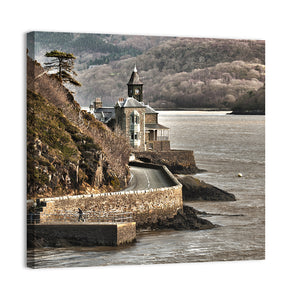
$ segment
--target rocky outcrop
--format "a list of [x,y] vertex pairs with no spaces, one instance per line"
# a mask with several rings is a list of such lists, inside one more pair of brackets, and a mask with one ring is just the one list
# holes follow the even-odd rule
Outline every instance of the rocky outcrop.
[[27,57],[27,198],[36,198],[78,193],[95,193],[118,190],[124,187],[129,176],[128,167],[130,148],[123,138],[114,134],[110,129],[87,112],[81,110],[79,105],[75,100],[71,92],[54,76],[48,75],[41,65]]
[[209,221],[198,216],[201,212],[187,205],[183,205],[183,209],[178,211],[177,216],[176,214],[173,218],[169,218],[164,220],[158,220],[158,222],[149,224],[143,224],[142,226],[138,226],[138,229],[160,230],[163,229],[186,230],[195,230],[210,229],[215,227],[215,225]]
[[196,201],[194,200],[201,201],[234,201],[236,200],[234,195],[218,188],[212,185],[206,183],[197,179],[192,176],[185,176],[177,178],[182,185],[183,201]]
[[30,91],[27,91],[27,192],[29,197],[36,196],[50,196],[64,193],[69,194],[76,192],[85,191],[88,186],[96,190],[100,187],[105,184],[104,175],[104,168],[103,153],[98,145],[88,136],[84,134],[61,113],[57,108],[42,97]]

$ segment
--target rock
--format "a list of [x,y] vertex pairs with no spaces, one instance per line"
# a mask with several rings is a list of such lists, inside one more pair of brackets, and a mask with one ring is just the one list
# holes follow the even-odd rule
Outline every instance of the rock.
[[165,229],[186,230],[193,230],[210,229],[216,227],[214,224],[207,220],[199,217],[198,216],[201,212],[189,206],[183,205],[183,209],[179,211],[175,217],[164,220],[160,220],[156,223],[148,224],[144,224],[137,229],[145,229],[145,228],[153,230]]
[[206,183],[197,179],[192,176],[185,176],[181,177],[177,177],[177,178],[183,186],[182,190],[183,196],[183,201],[196,201],[194,200],[201,201],[235,201],[236,199],[234,195],[218,188],[212,185]]

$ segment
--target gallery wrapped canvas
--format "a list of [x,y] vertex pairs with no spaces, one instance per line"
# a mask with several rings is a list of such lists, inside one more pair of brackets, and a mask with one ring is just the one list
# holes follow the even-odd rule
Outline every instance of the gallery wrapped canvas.
[[29,32],[27,37],[27,265],[32,268],[156,264],[264,259],[265,255],[265,65],[265,42],[261,40],[245,40],[104,34],[46,32]]

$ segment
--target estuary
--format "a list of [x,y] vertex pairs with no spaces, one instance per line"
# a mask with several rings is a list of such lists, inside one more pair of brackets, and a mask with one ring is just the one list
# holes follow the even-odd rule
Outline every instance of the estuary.
[[171,148],[193,150],[198,168],[207,170],[207,172],[195,174],[197,178],[234,194],[237,200],[233,202],[189,202],[185,204],[210,214],[204,218],[220,226],[213,229],[196,231],[192,230],[180,231],[167,230],[159,231],[144,231],[137,233],[137,243],[116,248],[101,247],[43,248],[28,251],[28,262],[34,263],[34,268],[57,267],[84,267],[89,266],[153,264],[237,260],[259,260],[265,258],[265,116],[229,115],[225,112],[183,111],[164,111],[159,113],[159,121],[170,128]]

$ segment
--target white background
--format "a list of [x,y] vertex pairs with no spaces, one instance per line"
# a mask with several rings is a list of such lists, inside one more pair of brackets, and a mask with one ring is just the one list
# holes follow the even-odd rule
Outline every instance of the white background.
[[[1,294],[3,299],[95,299],[164,299],[268,299],[299,299],[299,214],[299,194],[296,189],[299,184],[299,68],[299,11],[296,1],[257,1],[215,1],[161,1],[70,1],[29,1],[15,2],[4,1],[1,6],[1,99],[2,103],[1,126],[1,273]],[[25,123],[26,119],[25,106],[25,33],[32,30],[126,34],[167,35],[178,36],[259,39],[266,40],[267,99],[266,134],[266,158],[267,162],[266,189],[266,261],[224,262],[164,265],[31,270],[25,267],[25,236],[24,213],[25,185]]]

